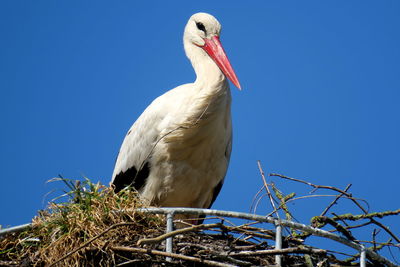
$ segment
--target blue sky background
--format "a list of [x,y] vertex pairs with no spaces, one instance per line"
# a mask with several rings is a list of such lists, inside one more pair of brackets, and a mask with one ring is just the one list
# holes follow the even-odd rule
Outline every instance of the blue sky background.
[[[261,160],[266,173],[275,172],[321,184],[343,188],[351,182],[354,196],[368,200],[371,211],[399,209],[400,137],[400,1],[250,1],[246,3],[204,0],[190,3],[167,1],[0,1],[0,162],[1,174],[0,201],[1,205],[0,224],[4,226],[26,223],[50,200],[45,194],[63,185],[44,182],[60,174],[69,178],[89,177],[93,180],[108,184],[118,150],[127,130],[150,102],[159,95],[181,84],[195,81],[194,73],[183,51],[182,39],[183,29],[189,17],[196,12],[208,12],[217,17],[223,26],[221,40],[243,87],[241,92],[232,86],[234,135],[233,153],[225,184],[213,208],[248,212],[253,198],[262,184],[256,161]],[[291,206],[299,220],[306,223],[312,215],[319,215],[332,198],[301,200]],[[296,183],[273,178],[280,189],[287,193],[308,194],[311,189]],[[399,215],[384,220],[396,234],[400,234]],[[342,200],[336,212],[360,212],[348,201]],[[258,213],[266,215],[271,209],[266,198],[259,206]]]

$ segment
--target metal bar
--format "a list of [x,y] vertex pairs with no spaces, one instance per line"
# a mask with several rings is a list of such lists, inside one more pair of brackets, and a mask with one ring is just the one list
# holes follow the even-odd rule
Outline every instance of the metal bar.
[[[167,223],[166,228],[166,233],[172,232],[174,227],[173,226],[173,212],[168,212],[166,216]],[[168,237],[166,240],[166,252],[168,253],[172,253],[173,240],[172,237]],[[166,261],[170,262],[173,259],[170,257],[166,257]]]
[[[207,209],[189,208],[146,208],[136,209],[136,211],[139,211],[156,214],[165,214],[172,210],[176,214],[206,215],[217,216],[221,216],[238,218],[257,221],[270,223],[275,224],[276,219],[272,217],[268,217],[246,213],[218,210]],[[357,250],[361,253],[362,245],[349,240],[324,230],[298,223],[286,220],[279,220],[281,226],[298,229],[306,232],[311,233],[317,236],[328,238],[343,244]],[[371,250],[366,250],[366,254],[372,258],[382,262],[391,267],[397,267],[399,266],[382,256]]]
[[32,227],[32,224],[30,223],[26,223],[28,224],[25,224],[8,228],[2,229],[0,231],[0,236],[16,232],[19,232],[24,231]]
[[362,248],[360,252],[360,267],[366,267],[366,249],[363,245]]
[[[275,245],[275,249],[278,250],[282,249],[282,227],[278,220],[277,219],[275,224],[276,226],[276,234]],[[277,266],[280,267],[282,266],[282,255],[278,254],[275,257],[275,261]]]

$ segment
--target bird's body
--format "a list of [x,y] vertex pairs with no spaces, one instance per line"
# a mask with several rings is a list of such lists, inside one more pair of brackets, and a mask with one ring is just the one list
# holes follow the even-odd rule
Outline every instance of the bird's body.
[[[227,60],[218,39],[220,29],[220,25],[216,19],[210,15],[203,13],[198,13],[191,17],[185,29],[184,43],[186,52],[198,76],[194,83],[182,85],[165,93],[152,102],[132,126],[124,140],[117,159],[112,179],[116,192],[129,185],[138,190],[142,198],[149,204],[158,206],[177,207],[193,207],[206,208],[210,207],[220,190],[228,167],[232,143],[231,108],[231,98],[229,85],[224,73],[227,72],[235,78],[229,77],[240,87],[236,77]],[[216,45],[211,52],[206,50],[207,42],[214,42],[210,46]],[[222,63],[218,63],[218,57],[222,57]],[[195,39],[203,33],[202,39]],[[216,58],[212,58],[213,53],[217,53]],[[228,64],[229,66],[220,66],[220,64]]]

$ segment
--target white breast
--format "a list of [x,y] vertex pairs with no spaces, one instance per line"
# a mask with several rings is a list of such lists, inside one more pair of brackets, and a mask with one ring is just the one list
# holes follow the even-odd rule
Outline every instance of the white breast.
[[[211,191],[224,179],[229,161],[231,146],[232,127],[230,117],[230,109],[231,99],[229,89],[227,88],[217,95],[198,94],[190,100],[191,104],[174,102],[176,107],[173,113],[170,108],[169,113],[160,124],[161,129],[157,129],[160,133],[152,153],[150,162],[151,171],[146,184],[142,192],[143,197],[154,205],[167,206],[199,207],[208,208],[211,203],[213,195]],[[188,90],[184,85],[183,90]],[[184,95],[181,99],[187,99]]]

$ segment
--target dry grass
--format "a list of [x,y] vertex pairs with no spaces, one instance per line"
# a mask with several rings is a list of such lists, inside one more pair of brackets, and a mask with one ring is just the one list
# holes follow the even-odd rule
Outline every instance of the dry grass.
[[33,227],[29,231],[10,235],[0,241],[0,261],[19,264],[23,263],[36,266],[48,265],[57,261],[71,251],[81,246],[94,237],[99,237],[90,243],[90,249],[85,248],[72,254],[62,261],[62,266],[103,265],[112,265],[115,259],[111,257],[106,257],[99,255],[107,252],[108,247],[115,245],[130,244],[141,238],[160,234],[164,232],[163,225],[163,220],[156,216],[141,214],[133,211],[134,208],[143,207],[143,205],[137,196],[137,192],[130,190],[126,190],[116,195],[110,188],[86,180],[84,185],[74,185],[70,180],[62,179],[72,190],[63,195],[69,197],[70,201],[59,204],[52,202],[46,211],[41,211],[39,215],[33,219]]

